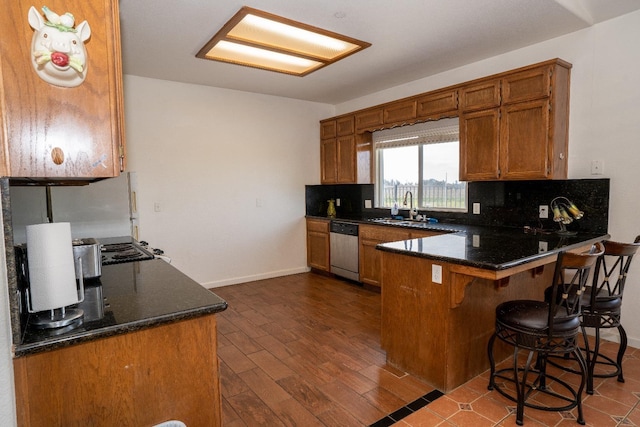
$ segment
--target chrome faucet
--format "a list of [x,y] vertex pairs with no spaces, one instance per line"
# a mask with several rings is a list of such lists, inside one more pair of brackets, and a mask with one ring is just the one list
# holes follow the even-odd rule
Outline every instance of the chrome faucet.
[[403,206],[407,206],[407,199],[409,196],[409,219],[412,220],[414,219],[413,202],[413,196],[411,191],[407,191],[405,194],[403,202]]

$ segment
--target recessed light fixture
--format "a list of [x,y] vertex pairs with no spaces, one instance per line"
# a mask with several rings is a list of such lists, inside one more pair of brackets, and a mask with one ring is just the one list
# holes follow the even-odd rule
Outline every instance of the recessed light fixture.
[[262,11],[243,6],[197,54],[196,57],[264,69],[299,76],[303,76],[370,46],[371,44]]

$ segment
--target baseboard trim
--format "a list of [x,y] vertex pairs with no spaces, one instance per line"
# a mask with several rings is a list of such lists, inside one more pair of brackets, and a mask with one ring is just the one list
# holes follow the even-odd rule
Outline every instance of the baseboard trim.
[[204,287],[208,289],[237,284],[273,278],[302,273],[309,272],[311,268],[305,267],[283,270],[282,270],[253,275],[226,279],[218,281],[207,282],[200,284]]

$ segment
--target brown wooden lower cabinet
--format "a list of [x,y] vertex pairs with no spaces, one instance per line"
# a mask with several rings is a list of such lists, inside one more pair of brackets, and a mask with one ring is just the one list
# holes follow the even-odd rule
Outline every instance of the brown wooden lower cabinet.
[[307,264],[309,267],[324,271],[330,271],[330,240],[329,227],[330,221],[328,220],[307,218],[306,222],[307,226]]
[[381,286],[382,253],[376,249],[376,245],[383,243],[406,240],[436,235],[441,233],[438,232],[408,229],[404,228],[395,228],[386,226],[366,225],[359,226],[359,262],[360,282],[378,287]]
[[221,401],[216,343],[216,316],[212,314],[128,333],[16,358],[14,364],[18,426],[150,426],[170,420],[179,420],[190,426],[221,426]]

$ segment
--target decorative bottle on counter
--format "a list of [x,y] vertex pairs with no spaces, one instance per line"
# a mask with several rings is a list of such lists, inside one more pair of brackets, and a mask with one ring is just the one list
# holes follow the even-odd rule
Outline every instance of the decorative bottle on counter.
[[333,199],[328,200],[327,216],[330,218],[334,218],[336,217],[335,200]]

